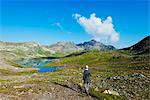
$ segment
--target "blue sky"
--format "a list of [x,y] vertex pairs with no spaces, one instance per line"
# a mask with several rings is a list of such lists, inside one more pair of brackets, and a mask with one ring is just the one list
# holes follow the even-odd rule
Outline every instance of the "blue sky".
[[[1,27],[0,36],[0,40],[6,41],[17,42],[35,41],[44,44],[51,44],[55,43],[59,41],[70,41],[78,43],[90,40],[93,38],[92,34],[89,34],[84,25],[78,22],[79,19],[75,19],[72,15],[77,13],[83,17],[88,19],[91,14],[95,13],[97,18],[101,18],[102,21],[106,20],[108,16],[112,16],[111,17],[113,21],[112,23],[116,32],[119,34],[119,40],[116,42],[103,42],[106,44],[111,44],[118,48],[126,47],[131,45],[137,42],[146,36],[150,34],[149,26],[150,28],[149,19],[149,8],[150,2],[147,0],[0,0],[0,11],[1,9],[0,18],[0,29]],[[102,38],[102,35],[98,36]]]

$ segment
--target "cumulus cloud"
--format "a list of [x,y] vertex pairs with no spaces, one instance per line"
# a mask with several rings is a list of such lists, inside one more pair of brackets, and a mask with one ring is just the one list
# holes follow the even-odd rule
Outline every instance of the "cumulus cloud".
[[117,42],[119,39],[119,33],[115,31],[113,23],[112,18],[113,17],[109,16],[104,20],[100,19],[102,18],[96,17],[96,14],[94,13],[90,15],[90,18],[86,18],[86,17],[80,15],[80,14],[77,13],[72,15],[83,28],[84,28],[87,33],[93,36],[93,38],[99,41],[106,41]]
[[55,26],[62,30],[63,29],[62,25],[58,22],[57,22],[50,25]]

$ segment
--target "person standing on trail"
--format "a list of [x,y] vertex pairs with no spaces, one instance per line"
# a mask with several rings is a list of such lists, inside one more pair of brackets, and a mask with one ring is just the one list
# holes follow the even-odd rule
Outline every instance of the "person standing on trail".
[[89,83],[91,74],[90,73],[88,69],[88,65],[86,65],[84,71],[83,76],[84,86],[85,92],[88,96],[89,92],[88,91],[89,89]]

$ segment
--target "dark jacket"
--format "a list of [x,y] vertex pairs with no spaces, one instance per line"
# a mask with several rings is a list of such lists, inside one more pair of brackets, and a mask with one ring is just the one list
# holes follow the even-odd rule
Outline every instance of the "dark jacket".
[[84,70],[83,77],[84,83],[89,83],[91,74],[90,74],[89,70]]

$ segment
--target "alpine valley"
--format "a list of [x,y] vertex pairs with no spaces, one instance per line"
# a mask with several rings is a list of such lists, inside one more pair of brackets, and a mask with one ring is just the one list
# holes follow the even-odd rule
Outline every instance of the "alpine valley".
[[[150,49],[150,36],[146,36],[145,38],[141,40],[137,43],[131,46],[126,48],[118,49],[111,45],[106,45],[100,42],[93,40],[78,44],[71,42],[57,42],[56,44],[48,45],[42,45],[38,43],[34,42],[23,42],[21,43],[0,41],[0,100],[22,100],[26,99],[33,100],[98,100],[150,100],[150,57],[149,53]],[[85,96],[84,89],[82,78],[83,69],[85,65],[89,65],[89,69],[91,73],[89,93],[89,96]]]

